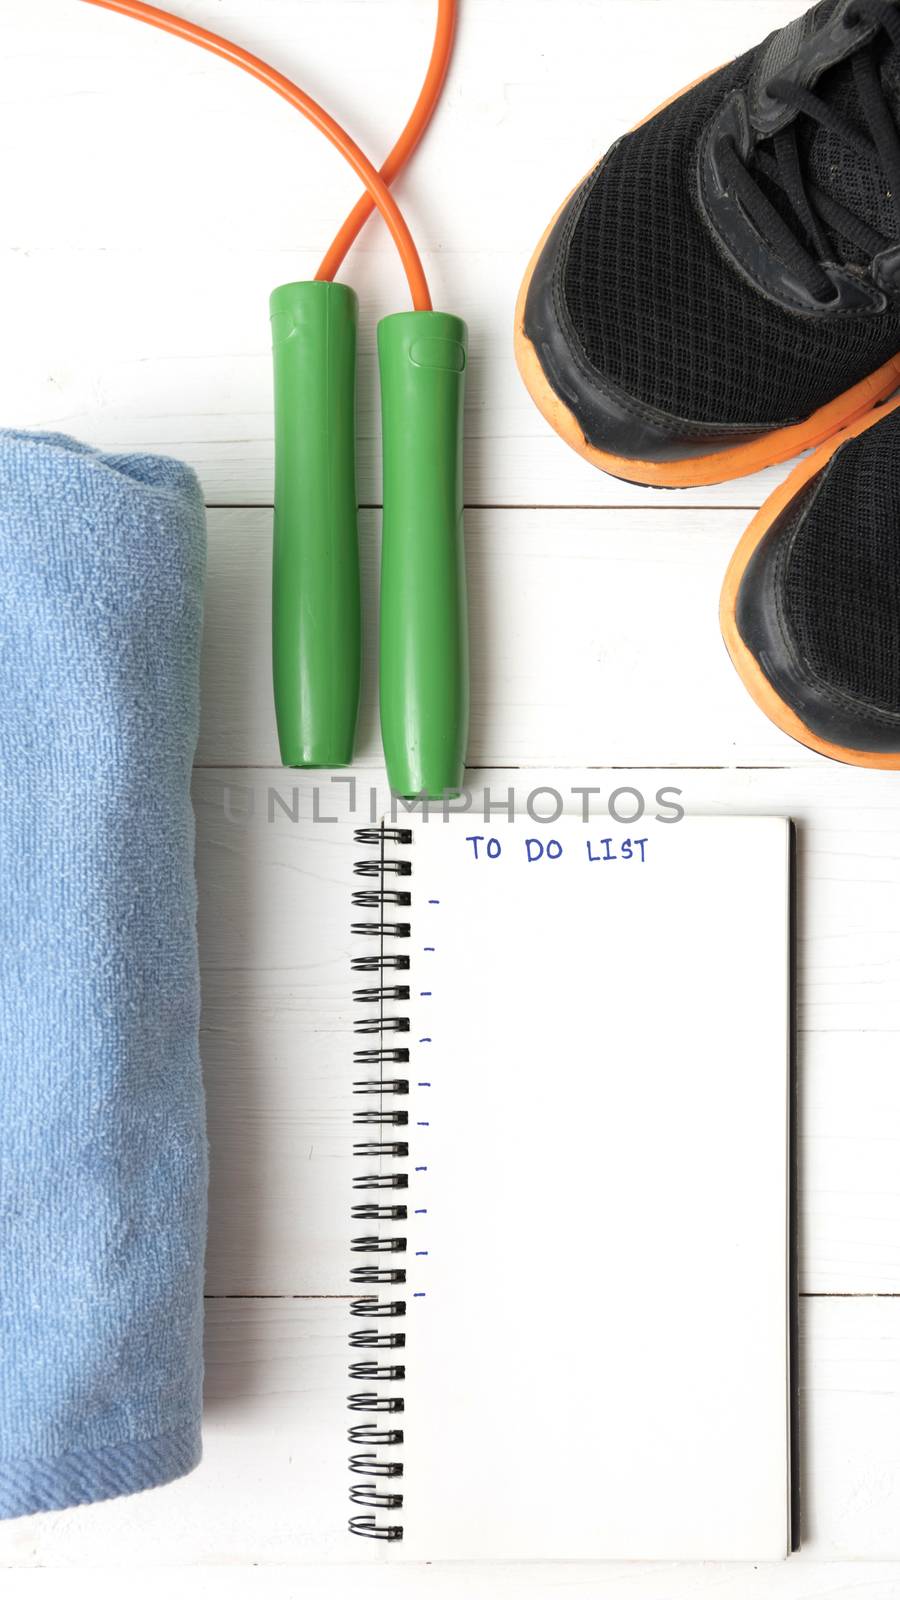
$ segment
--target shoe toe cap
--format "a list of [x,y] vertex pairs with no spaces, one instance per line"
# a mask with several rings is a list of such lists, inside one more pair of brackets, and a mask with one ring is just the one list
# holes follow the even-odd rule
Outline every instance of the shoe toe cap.
[[[798,547],[809,531],[809,519],[823,484],[820,473],[790,502],[764,533],[748,562],[737,590],[734,619],[737,632],[777,697],[816,741],[834,747],[834,754],[852,760],[855,755],[890,758],[900,756],[900,703],[892,706],[889,695],[876,701],[859,666],[860,618],[848,602],[841,606],[839,594],[826,614],[819,591],[797,580]],[[831,557],[826,538],[817,538],[818,560],[827,564]],[[895,647],[900,651],[900,619],[897,615]],[[820,526],[824,515],[819,507],[815,515]],[[858,663],[848,671],[848,662]]]
[[566,203],[552,225],[534,263],[525,290],[521,334],[533,348],[542,377],[554,397],[570,412],[589,447],[626,463],[673,463],[732,449],[736,445],[762,436],[768,430],[755,425],[702,423],[667,413],[628,393],[589,359],[565,301],[564,280],[567,254],[582,208],[601,170],[596,168]]

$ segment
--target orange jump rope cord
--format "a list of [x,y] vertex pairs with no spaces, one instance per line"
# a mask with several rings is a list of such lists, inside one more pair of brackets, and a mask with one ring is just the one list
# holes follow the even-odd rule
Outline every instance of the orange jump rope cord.
[[362,151],[340,125],[320,105],[289,79],[261,59],[221,36],[140,0],[87,0],[87,2],[150,24],[177,37],[183,38],[235,64],[272,89],[298,110],[326,136],[354,169],[382,215],[400,254],[416,310],[431,310],[432,303],[421,261],[407,225],[385,182]]
[[[447,73],[453,48],[457,19],[457,0],[438,0],[436,27],[431,56],[423,85],[406,125],[380,169],[380,176],[386,185],[391,185],[412,156],[428,126],[440,97]],[[360,198],[340,229],[324,258],[316,275],[319,280],[331,281],[339,270],[348,251],[375,207],[371,194],[367,191]]]

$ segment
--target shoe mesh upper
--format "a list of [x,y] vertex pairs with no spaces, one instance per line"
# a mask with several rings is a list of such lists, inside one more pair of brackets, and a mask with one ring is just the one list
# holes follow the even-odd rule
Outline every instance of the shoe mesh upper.
[[797,650],[814,674],[832,689],[883,711],[900,712],[900,409],[846,445],[835,456],[828,476],[790,544],[783,577],[784,618]]
[[[800,420],[883,364],[900,349],[900,308],[878,316],[803,316],[778,307],[745,281],[722,252],[701,215],[696,194],[698,144],[709,118],[726,95],[749,80],[756,52],[748,53],[677,101],[619,144],[598,170],[572,236],[561,283],[563,299],[583,354],[598,372],[628,396],[670,415],[701,423],[764,425]],[[811,130],[810,174],[820,182],[828,174],[830,191],[890,235],[893,228],[889,199],[873,178],[873,170],[827,132]],[[856,96],[846,68],[837,69],[831,93],[852,116]],[[835,256],[852,260],[852,251],[834,240]]]

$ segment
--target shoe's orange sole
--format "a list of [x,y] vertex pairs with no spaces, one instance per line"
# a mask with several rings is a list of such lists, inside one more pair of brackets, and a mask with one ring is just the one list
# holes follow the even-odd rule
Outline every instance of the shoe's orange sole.
[[745,687],[756,704],[777,727],[800,743],[822,755],[844,763],[870,769],[900,770],[900,755],[857,750],[823,740],[809,729],[797,714],[777,693],[739,633],[736,617],[738,594],[745,571],[760,542],[789,503],[824,466],[845,442],[874,426],[900,405],[898,398],[857,420],[796,466],[786,480],[767,500],[753,519],[732,556],[724,581],[720,603],[720,627],[731,659]]
[[[534,347],[524,328],[526,301],[533,273],[546,241],[568,200],[569,195],[548,225],[532,257],[518,295],[515,316],[514,348],[517,365],[529,394],[548,423],[579,455],[610,475],[647,487],[676,488],[698,487],[728,481],[783,462],[823,443],[891,395],[900,383],[900,352],[871,374],[801,422],[768,433],[762,437],[712,454],[665,463],[615,456],[590,444],[574,414],[552,389],[545,376]],[[637,128],[712,75],[706,73],[646,116]]]

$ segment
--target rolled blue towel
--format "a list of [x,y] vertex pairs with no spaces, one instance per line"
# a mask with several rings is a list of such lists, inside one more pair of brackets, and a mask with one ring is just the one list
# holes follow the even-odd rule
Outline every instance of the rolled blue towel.
[[196,740],[205,524],[199,484],[188,468],[167,458],[100,454],[64,436],[0,432],[0,1361],[0,1517],[102,1500],[161,1484],[189,1471],[200,1458],[202,1274],[205,1241],[207,1157],[198,1047],[199,995],[190,775]]

